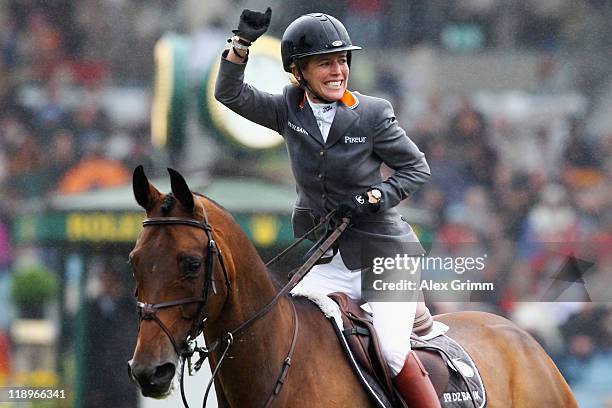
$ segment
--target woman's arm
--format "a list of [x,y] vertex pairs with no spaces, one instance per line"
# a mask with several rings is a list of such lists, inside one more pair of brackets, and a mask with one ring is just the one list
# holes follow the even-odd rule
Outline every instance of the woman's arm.
[[394,174],[378,185],[371,187],[379,189],[383,195],[380,210],[384,210],[395,206],[417,190],[427,181],[431,174],[429,166],[424,155],[399,125],[395,117],[391,104],[387,100],[382,111],[381,118],[376,127],[376,132],[374,138],[374,151],[385,164],[395,170]]
[[286,108],[283,95],[279,94],[275,95],[261,91],[248,84],[244,83],[244,72],[248,58],[243,59],[243,63],[232,62],[240,58],[235,54],[234,49],[224,51],[220,66],[215,88],[215,98],[230,109],[245,118],[263,126],[274,130],[282,134],[286,120]]
[[286,106],[282,95],[274,95],[264,92],[244,83],[244,72],[248,58],[248,52],[249,46],[265,33],[270,23],[272,9],[268,8],[264,14],[246,9],[242,12],[237,29],[232,32],[236,35],[230,40],[231,47],[223,52],[215,89],[215,98],[230,109],[249,120],[274,130],[282,134],[286,115]]

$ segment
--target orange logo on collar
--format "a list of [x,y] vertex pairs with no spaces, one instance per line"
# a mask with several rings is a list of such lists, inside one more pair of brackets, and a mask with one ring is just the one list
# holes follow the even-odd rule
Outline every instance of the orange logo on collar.
[[350,91],[346,90],[342,98],[341,97],[341,102],[345,104],[348,108],[353,109],[359,104],[359,101],[355,95],[350,92]]

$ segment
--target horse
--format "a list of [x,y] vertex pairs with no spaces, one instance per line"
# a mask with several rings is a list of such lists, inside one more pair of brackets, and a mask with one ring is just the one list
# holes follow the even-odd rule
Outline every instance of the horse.
[[[146,219],[129,258],[135,280],[141,321],[133,357],[128,364],[129,375],[146,397],[162,398],[172,392],[180,360],[188,339],[193,339],[202,331],[210,351],[209,363],[215,374],[214,384],[219,407],[251,407],[266,406],[289,407],[369,407],[373,405],[351,368],[330,323],[311,301],[284,296],[271,303],[278,291],[270,273],[247,236],[229,213],[217,203],[206,197],[192,192],[181,174],[169,168],[172,193],[162,194],[148,180],[140,165],[133,174],[133,188],[136,201],[146,212]],[[505,318],[484,312],[459,312],[434,316],[451,327],[448,335],[460,343],[475,361],[487,390],[489,408],[528,407],[578,407],[570,388],[549,356],[530,335]]]

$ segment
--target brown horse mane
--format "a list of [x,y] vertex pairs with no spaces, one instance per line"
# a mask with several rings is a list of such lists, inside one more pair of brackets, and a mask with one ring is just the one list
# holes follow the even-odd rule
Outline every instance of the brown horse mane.
[[[173,193],[169,191],[165,196],[161,205],[162,215],[167,216],[171,211],[175,204],[176,204],[177,200]],[[218,209],[222,211],[228,215],[231,215],[228,210],[224,208],[221,204],[199,192],[191,192],[196,196],[202,198],[211,203]]]
[[[286,282],[285,280],[287,279],[286,274],[289,271],[282,271],[272,270],[266,266],[266,268],[268,275],[271,279],[276,289],[281,289]],[[219,210],[232,219],[234,218],[231,213],[224,207],[216,201],[201,193],[197,192],[193,192],[194,195],[209,202],[215,206]],[[239,230],[243,232],[242,228],[239,227]],[[252,242],[248,239],[249,243]],[[260,254],[256,251],[258,255]]]
[[[192,192],[199,200],[199,201],[212,204],[214,209],[219,211],[223,215],[236,224],[235,226],[240,235],[241,247],[243,249],[247,247],[252,248],[254,255],[257,255],[258,260],[261,261],[261,266],[264,268],[276,289],[281,288],[284,284],[279,276],[271,271],[265,264],[259,253],[243,229],[236,223],[232,214],[224,207],[221,204],[207,196],[199,192]],[[168,193],[164,199],[162,206],[162,213],[165,215],[169,213],[172,207],[177,200],[172,193]],[[211,218],[210,222],[213,227],[213,230],[217,231],[217,225]],[[167,213],[164,210],[164,205],[168,204],[169,208]],[[255,265],[251,262],[250,267]],[[209,216],[211,213],[209,210]]]

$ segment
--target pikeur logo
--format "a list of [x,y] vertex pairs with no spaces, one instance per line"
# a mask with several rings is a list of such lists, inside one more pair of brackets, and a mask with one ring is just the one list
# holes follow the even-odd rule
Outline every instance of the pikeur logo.
[[301,127],[294,124],[289,121],[288,122],[288,126],[295,131],[303,134],[308,135],[308,132],[304,129]]
[[344,143],[346,144],[361,143],[365,143],[367,139],[367,137],[355,137],[345,136],[344,139]]

